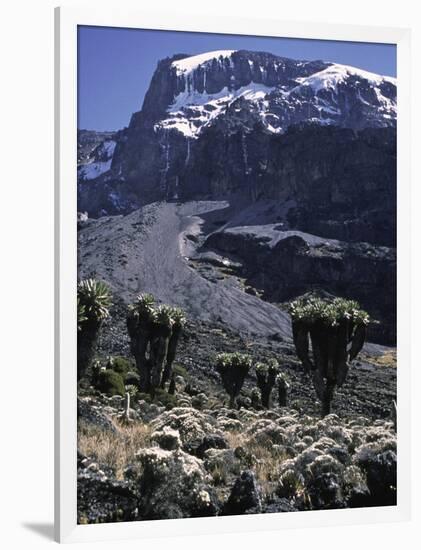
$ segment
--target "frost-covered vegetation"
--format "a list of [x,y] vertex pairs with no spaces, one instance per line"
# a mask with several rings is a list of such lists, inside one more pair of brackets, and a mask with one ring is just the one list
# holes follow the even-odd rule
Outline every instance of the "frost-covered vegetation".
[[[270,345],[261,352],[250,345],[241,345],[230,335],[219,353],[207,353],[203,370],[197,370],[197,362],[203,363],[202,349],[207,343],[198,336],[194,321],[185,334],[189,322],[182,310],[157,302],[151,294],[140,294],[126,310],[126,325],[130,354],[109,356],[99,352],[103,323],[110,323],[111,293],[106,284],[91,279],[78,284],[79,359],[83,360],[79,386],[78,413],[78,522],[84,523],[295,511],[396,504],[396,418],[378,418],[342,408],[339,415],[329,413],[334,388],[345,384],[350,363],[361,351],[370,317],[355,302],[340,300],[325,301],[314,299],[291,303],[290,310],[297,361],[289,343],[276,353]],[[308,405],[313,401],[311,382],[323,406],[322,414]],[[208,328],[209,339],[220,330]],[[87,334],[88,321],[95,329]]]

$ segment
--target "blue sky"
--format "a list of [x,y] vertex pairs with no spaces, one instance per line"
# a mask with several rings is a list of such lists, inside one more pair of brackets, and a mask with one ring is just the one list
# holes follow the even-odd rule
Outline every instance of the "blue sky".
[[141,109],[143,99],[154,71],[159,60],[177,53],[196,54],[214,50],[233,49],[245,49],[269,52],[286,57],[307,60],[320,59],[354,66],[383,75],[396,76],[396,46],[388,44],[376,44],[319,40],[292,39],[182,32],[83,26],[78,28],[78,127],[84,129],[107,130],[116,130],[128,125],[132,113]]

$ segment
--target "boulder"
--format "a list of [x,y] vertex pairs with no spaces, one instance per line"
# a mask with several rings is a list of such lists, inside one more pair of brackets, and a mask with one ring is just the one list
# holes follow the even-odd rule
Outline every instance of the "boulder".
[[306,490],[311,502],[311,507],[314,509],[330,509],[341,508],[345,506],[345,502],[342,495],[341,488],[341,481],[339,476],[332,472],[324,472],[312,478],[310,478],[306,485]]
[[115,433],[119,433],[115,425],[109,416],[103,412],[103,408],[92,403],[87,399],[78,399],[77,404],[77,410],[78,420],[81,420],[87,424],[91,424],[105,431]]
[[385,449],[381,452],[378,446],[366,445],[358,449],[353,461],[363,470],[366,475],[367,486],[370,493],[370,498],[366,500],[366,506],[381,506],[396,505],[397,497],[397,459],[395,450],[391,449]]
[[255,512],[261,509],[261,501],[260,490],[256,480],[255,475],[252,471],[247,470],[242,472],[239,478],[237,478],[232,489],[229,497],[223,509],[223,515],[239,515],[247,513],[251,510]]
[[226,440],[222,435],[218,434],[209,434],[197,440],[189,442],[184,448],[185,451],[198,457],[199,458],[203,459],[206,451],[210,449],[228,449],[228,444]]
[[77,520],[78,524],[92,523],[105,523],[121,521],[132,521],[138,519],[138,503],[137,498],[127,482],[119,481],[108,477],[101,471],[96,471],[90,467],[95,463],[91,463],[87,468],[79,468],[77,479]]

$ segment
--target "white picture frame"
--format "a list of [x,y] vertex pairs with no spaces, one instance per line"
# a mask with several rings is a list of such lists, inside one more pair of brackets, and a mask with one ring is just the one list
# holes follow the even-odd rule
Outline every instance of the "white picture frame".
[[[235,19],[220,17],[199,18],[183,13],[146,13],[102,6],[100,11],[83,8],[55,8],[55,107],[56,111],[55,166],[55,421],[55,539],[60,542],[75,542],[214,533],[357,524],[408,520],[410,516],[410,325],[410,74],[410,29],[289,22],[270,19]],[[398,493],[396,506],[386,507],[293,513],[116,523],[96,525],[76,525],[77,499],[76,483],[77,473],[76,391],[77,385],[76,350],[76,318],[77,250],[76,227],[77,103],[77,25],[224,33],[261,36],[305,38],[397,44],[398,88],[398,255],[398,363],[399,367],[397,395],[399,405],[398,452]]]

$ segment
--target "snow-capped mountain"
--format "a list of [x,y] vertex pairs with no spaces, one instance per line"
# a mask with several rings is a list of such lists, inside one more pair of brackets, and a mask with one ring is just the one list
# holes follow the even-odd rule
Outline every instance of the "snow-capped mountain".
[[[324,125],[332,124],[358,129],[370,126],[379,127],[393,125],[396,119],[396,80],[344,65],[319,62],[304,62],[281,58],[268,54],[229,50],[212,52],[176,60],[157,70],[167,72],[168,78],[173,84],[173,96],[155,127],[179,131],[188,138],[197,138],[202,130],[210,124],[240,98],[257,106],[261,121],[267,130],[276,133],[285,132],[289,125],[309,121]],[[148,108],[148,97],[143,108]]]
[[[235,193],[247,201],[260,198],[305,200],[314,205],[321,200],[320,220],[336,208],[340,211],[334,224],[326,225],[326,232],[333,236],[344,229],[355,233],[355,238],[368,238],[376,232],[368,222],[343,225],[350,215],[354,216],[356,200],[364,212],[375,194],[387,211],[393,203],[395,174],[396,79],[371,73],[357,68],[323,61],[300,61],[262,52],[224,50],[191,56],[180,54],[160,61],[153,75],[141,109],[132,115],[129,126],[103,141],[79,169],[79,209],[95,216],[129,211],[139,205],[159,200],[186,200],[199,197],[218,198]],[[377,240],[381,242],[393,242],[394,222],[385,220]],[[310,223],[308,215],[300,211],[296,223],[302,226]]]

